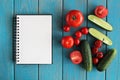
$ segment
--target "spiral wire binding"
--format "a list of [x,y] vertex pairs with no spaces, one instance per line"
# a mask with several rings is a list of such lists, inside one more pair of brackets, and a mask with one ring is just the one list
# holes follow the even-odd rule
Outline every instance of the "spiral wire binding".
[[16,19],[16,23],[15,32],[15,42],[16,46],[15,47],[16,59],[16,63],[20,62],[19,57],[19,17],[17,15]]

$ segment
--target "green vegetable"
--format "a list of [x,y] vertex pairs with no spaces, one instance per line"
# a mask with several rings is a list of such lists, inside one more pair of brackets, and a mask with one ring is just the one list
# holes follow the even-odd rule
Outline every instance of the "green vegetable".
[[112,41],[105,35],[97,30],[93,28],[90,28],[89,31],[90,34],[94,37],[102,41],[106,44],[108,45],[112,45]]
[[82,40],[79,46],[80,48],[81,53],[83,58],[83,66],[87,71],[91,71],[92,69],[92,58],[90,46],[88,42],[89,41],[83,40]]
[[110,50],[109,50],[105,56],[99,63],[97,66],[97,68],[99,71],[103,71],[107,69],[110,64],[115,57],[116,55],[116,49],[112,49]]
[[88,18],[88,19],[102,28],[103,28],[110,31],[112,30],[112,26],[111,25],[100,18],[98,18],[98,17],[93,15],[89,15]]

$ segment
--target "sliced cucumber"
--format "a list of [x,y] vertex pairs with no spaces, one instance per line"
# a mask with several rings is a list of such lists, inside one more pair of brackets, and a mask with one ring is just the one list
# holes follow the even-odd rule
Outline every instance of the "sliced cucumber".
[[112,31],[113,28],[112,27],[110,24],[100,18],[97,17],[93,15],[89,15],[88,18],[88,19],[102,28],[103,28],[107,30]]
[[102,41],[106,44],[108,45],[112,45],[112,41],[105,35],[97,30],[93,28],[90,28],[89,31],[90,34],[94,37]]

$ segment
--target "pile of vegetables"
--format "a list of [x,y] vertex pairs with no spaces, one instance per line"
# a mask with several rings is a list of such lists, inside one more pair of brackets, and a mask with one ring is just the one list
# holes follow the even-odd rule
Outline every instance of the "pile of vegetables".
[[[102,71],[106,70],[113,60],[115,58],[116,54],[116,49],[112,49],[108,50],[108,52],[104,55],[102,51],[99,51],[99,48],[101,48],[103,44],[104,43],[108,45],[112,45],[112,42],[110,38],[105,35],[101,32],[94,28],[89,28],[88,30],[88,27],[82,27],[80,30],[76,31],[74,35],[76,37],[69,36],[71,35],[65,36],[63,37],[61,41],[61,43],[63,47],[68,49],[73,47],[74,45],[78,47],[78,50],[75,50],[70,53],[70,58],[73,64],[80,64],[82,63],[85,70],[90,71],[92,70],[93,63],[96,66],[97,70]],[[94,11],[95,15],[88,15],[88,18],[89,20],[97,25],[102,28],[109,31],[113,31],[111,30],[113,29],[111,25],[102,19],[103,18],[105,18],[108,14],[108,9],[101,5],[99,6],[97,6]],[[66,23],[63,27],[64,32],[69,32],[71,27],[76,28],[80,27],[84,20],[84,18],[82,12],[78,10],[73,10],[69,11],[66,15]],[[88,33],[92,36],[97,39],[94,43],[94,45],[92,45],[92,49],[88,41],[86,40],[80,40],[83,35],[87,35]]]

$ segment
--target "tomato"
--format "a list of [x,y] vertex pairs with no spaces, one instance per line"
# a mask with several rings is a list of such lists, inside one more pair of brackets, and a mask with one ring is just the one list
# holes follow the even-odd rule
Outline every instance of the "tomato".
[[64,32],[69,32],[70,30],[70,26],[69,25],[65,25],[63,28]]
[[83,27],[83,29],[82,27],[80,31],[83,32],[81,33],[85,35],[88,34],[88,28],[87,27]]
[[102,45],[102,41],[100,40],[96,40],[94,44],[96,46],[94,47],[100,48]]
[[103,53],[101,52],[97,52],[96,57],[100,59],[103,58]]
[[79,38],[74,38],[74,43],[76,46],[80,44],[80,42]]
[[92,53],[95,54],[98,52],[98,48],[97,47],[93,47],[92,49]]
[[64,48],[71,48],[74,44],[74,39],[70,36],[64,36],[62,39],[61,43]]
[[101,6],[97,6],[95,10],[95,15],[100,18],[103,18],[107,16],[108,14],[108,8],[107,10],[104,6],[100,5]]
[[98,64],[99,60],[98,58],[93,58],[92,60],[94,65]]
[[74,51],[73,51],[70,53],[70,57],[71,61],[75,64],[80,64],[81,63],[83,59],[82,58],[81,52],[76,50]]
[[75,28],[79,27],[83,22],[84,18],[82,12],[78,10],[72,10],[68,12],[66,16],[66,20],[67,24]]
[[81,38],[82,37],[82,33],[79,31],[78,30],[75,34],[75,35],[77,38]]

